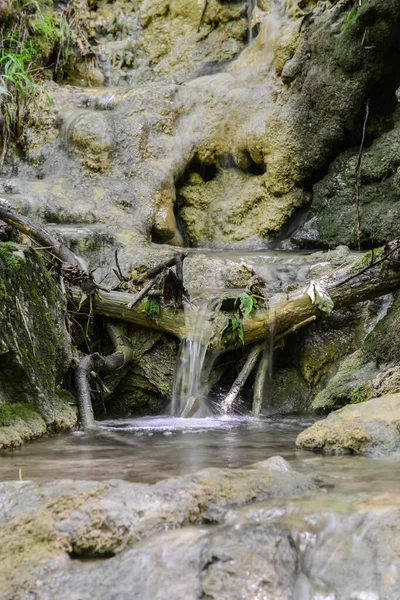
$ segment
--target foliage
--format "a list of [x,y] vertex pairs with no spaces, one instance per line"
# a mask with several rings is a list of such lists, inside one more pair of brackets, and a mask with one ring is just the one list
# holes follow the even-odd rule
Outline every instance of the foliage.
[[235,301],[235,308],[237,308],[240,316],[243,318],[249,316],[255,316],[257,309],[257,300],[252,296],[245,292],[239,294]]
[[6,132],[13,133],[17,139],[21,136],[23,123],[26,115],[26,112],[31,102],[36,102],[37,94],[45,94],[50,104],[51,100],[42,86],[35,82],[31,77],[31,72],[25,68],[24,60],[22,56],[18,55],[9,54],[0,58],[0,94],[7,100],[1,105]]
[[21,141],[23,128],[32,105],[37,106],[38,100],[44,97],[51,103],[50,98],[39,82],[40,73],[57,51],[55,70],[65,64],[70,52],[69,27],[65,13],[52,11],[52,2],[46,0],[13,0],[9,3],[9,10],[0,24],[0,101],[0,168],[2,165],[7,145],[11,138],[17,142]]
[[343,28],[343,33],[353,24],[357,16],[357,8],[355,7],[353,7],[347,15],[346,21]]
[[233,346],[240,340],[243,345],[244,343],[244,333],[242,320],[243,318],[255,315],[257,310],[257,300],[248,293],[244,292],[237,296],[234,305],[237,314],[232,315],[228,318],[228,322],[222,334],[222,341],[225,347]]
[[154,318],[159,316],[161,311],[160,305],[158,299],[154,296],[150,295],[146,297],[145,308],[146,313],[150,318]]
[[242,321],[235,316],[236,315],[232,315],[228,318],[228,322],[222,334],[222,342],[226,348],[234,345],[240,340],[244,344],[244,335]]
[[329,314],[333,310],[334,304],[327,291],[320,282],[312,280],[308,289],[307,293],[310,298],[312,303],[320,310]]

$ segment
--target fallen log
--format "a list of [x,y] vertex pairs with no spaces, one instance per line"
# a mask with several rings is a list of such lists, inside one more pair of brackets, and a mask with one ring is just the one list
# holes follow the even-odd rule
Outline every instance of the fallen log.
[[[128,307],[133,298],[132,294],[126,292],[112,291],[109,292],[101,291],[92,297],[92,309],[94,313],[142,326],[172,334],[182,340],[185,336],[185,320],[184,311],[176,309],[172,307],[163,307],[160,316],[150,318],[146,313],[144,307],[144,298],[130,309]],[[69,289],[70,299],[70,304],[76,312],[88,312],[89,300],[85,300],[81,305],[82,291],[77,287],[72,287]]]
[[61,262],[76,266],[80,270],[86,273],[86,267],[81,259],[78,257],[53,235],[46,229],[34,223],[27,218],[14,211],[5,200],[0,199],[0,219],[6,223],[12,226],[25,235],[32,239],[40,245],[49,250],[51,254],[57,257]]
[[[363,259],[318,281],[326,289],[334,304],[334,310],[372,299],[396,291],[400,286],[400,265],[395,261],[400,260],[399,243],[393,242],[387,246],[386,255],[392,257],[387,260],[381,259],[368,267],[367,271],[357,264]],[[307,293],[307,287],[287,294],[281,294],[274,298],[274,308],[243,319],[244,346],[264,340],[269,331],[273,328],[275,335],[291,330],[297,324],[306,322],[323,314]],[[184,311],[167,306],[162,308],[160,316],[151,319],[146,315],[143,300],[129,311],[128,306],[132,299],[132,294],[117,291],[105,292],[101,291],[92,298],[92,306],[95,313],[170,333],[182,340],[185,336],[185,320]],[[213,352],[225,352],[241,346],[240,340],[233,346],[226,348],[222,342],[222,335],[227,323],[227,314],[220,312],[214,318],[214,333],[209,346]],[[81,296],[80,288],[71,288],[72,298],[76,308],[79,304]]]
[[[233,384],[228,394],[223,401],[221,405],[221,410],[226,413],[231,410],[234,403],[241,390],[244,386],[254,367],[258,364],[257,372],[254,387],[254,394],[252,414],[258,417],[261,411],[264,393],[264,387],[266,378],[272,358],[272,348],[270,348],[268,342],[254,344],[250,351],[242,369]],[[316,317],[315,316],[295,325],[277,336],[274,340],[275,344],[288,335],[295,332],[311,322],[315,321]],[[261,353],[263,354],[260,360],[258,360]]]
[[226,413],[231,410],[232,406],[241,390],[245,385],[250,374],[257,363],[259,356],[263,349],[264,343],[258,343],[251,348],[245,363],[229,392],[221,404],[221,408],[222,412]]

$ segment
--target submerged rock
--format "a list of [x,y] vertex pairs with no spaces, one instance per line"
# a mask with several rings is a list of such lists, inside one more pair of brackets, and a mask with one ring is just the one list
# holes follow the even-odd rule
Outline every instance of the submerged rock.
[[360,404],[349,405],[332,413],[325,419],[315,423],[298,436],[296,443],[299,448],[317,450],[329,453],[360,453],[369,454],[374,453],[383,454],[400,451],[400,394],[389,394]]

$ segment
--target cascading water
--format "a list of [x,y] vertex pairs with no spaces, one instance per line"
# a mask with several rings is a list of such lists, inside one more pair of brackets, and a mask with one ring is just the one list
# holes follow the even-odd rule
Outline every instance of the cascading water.
[[247,7],[248,29],[248,38],[249,44],[251,44],[253,40],[253,12],[257,4],[257,0],[247,0]]
[[198,299],[196,304],[185,307],[185,316],[187,337],[182,341],[176,364],[171,409],[172,415],[183,417],[202,417],[212,414],[206,402],[206,398],[208,390],[208,378],[212,365],[211,359],[207,354],[208,347],[213,333],[212,318],[218,307],[218,301],[214,299],[203,298]]

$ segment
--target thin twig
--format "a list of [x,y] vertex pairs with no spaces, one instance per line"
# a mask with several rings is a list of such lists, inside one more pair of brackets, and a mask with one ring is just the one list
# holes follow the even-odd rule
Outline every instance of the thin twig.
[[369,99],[366,104],[365,118],[364,118],[362,138],[359,150],[356,168],[356,216],[357,236],[357,240],[358,248],[360,251],[361,245],[361,233],[360,210],[360,194],[361,182],[362,160],[362,155],[365,141],[366,133],[366,129],[367,123],[369,116]]
[[118,251],[116,248],[115,253],[115,261],[119,275],[120,281],[124,281],[125,279],[125,278],[122,273],[119,262],[118,257]]
[[200,31],[205,15],[208,5],[209,0],[204,0],[203,10],[202,11],[198,26],[197,30],[197,34]]
[[143,287],[141,291],[137,293],[127,306],[127,309],[132,309],[148,292],[160,279],[162,274],[158,274],[157,276],[152,279],[149,280]]
[[[368,265],[355,274],[350,276],[344,280],[338,283],[334,286],[332,287],[340,287],[355,278],[361,275],[371,268],[372,266],[376,266],[381,263],[388,259],[393,254],[400,249],[400,245],[398,245],[390,251],[383,257],[377,261],[376,262],[372,262]],[[389,260],[393,260],[395,259],[391,259]]]

